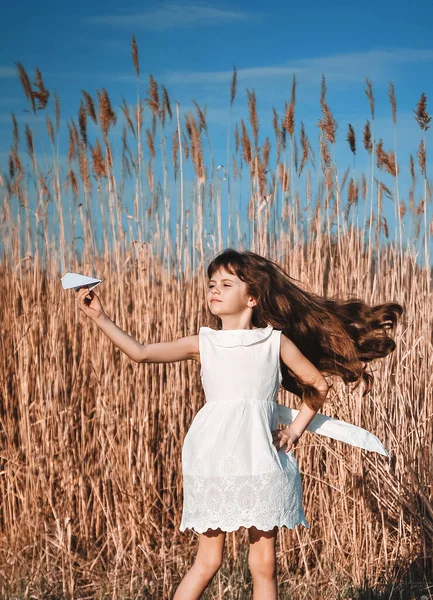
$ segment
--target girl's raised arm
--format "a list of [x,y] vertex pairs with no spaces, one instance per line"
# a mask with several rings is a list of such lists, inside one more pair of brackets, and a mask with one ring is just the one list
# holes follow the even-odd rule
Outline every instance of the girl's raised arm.
[[190,359],[199,360],[198,335],[187,336],[171,342],[167,342],[151,344],[142,344],[130,336],[116,325],[106,314],[98,297],[92,290],[81,289],[75,292],[77,300],[80,310],[92,319],[101,331],[121,350],[129,357],[137,363],[169,362],[173,362]]
[[[321,373],[302,353],[292,341],[283,334],[281,334],[280,352],[282,360],[303,384],[316,388],[324,400],[326,398],[329,388],[328,383]],[[296,433],[299,438],[314,417],[317,412],[303,403],[300,411],[288,429]]]

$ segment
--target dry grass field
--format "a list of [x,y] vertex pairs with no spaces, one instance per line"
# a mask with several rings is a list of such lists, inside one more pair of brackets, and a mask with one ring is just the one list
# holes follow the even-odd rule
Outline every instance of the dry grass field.
[[[69,145],[66,162],[59,160],[61,98],[49,93],[38,70],[33,85],[22,64],[17,69],[30,108],[29,123],[22,132],[13,114],[10,161],[0,173],[2,205],[1,235],[0,468],[0,598],[40,599],[77,598],[169,599],[194,558],[198,534],[178,531],[182,506],[181,448],[184,436],[204,400],[197,363],[137,364],[127,358],[76,307],[74,293],[62,290],[59,279],[67,270],[98,276],[104,281],[96,290],[109,317],[141,343],[167,341],[198,332],[200,325],[213,325],[205,303],[207,262],[226,246],[245,247],[273,259],[312,291],[331,296],[357,295],[369,303],[398,301],[406,310],[395,333],[396,351],[370,368],[376,378],[372,392],[362,399],[362,389],[351,390],[336,381],[323,412],[373,431],[390,451],[389,459],[305,431],[296,451],[303,482],[304,507],[311,529],[279,530],[277,544],[280,598],[315,599],[432,598],[433,562],[433,441],[431,269],[430,264],[432,185],[426,173],[428,115],[425,96],[421,96],[414,119],[421,141],[409,159],[397,159],[397,137],[391,151],[375,135],[374,95],[370,80],[365,81],[370,110],[361,142],[349,127],[347,152],[365,153],[367,169],[340,173],[335,160],[336,124],[326,100],[326,81],[322,83],[319,151],[315,157],[303,126],[295,128],[296,80],[282,116],[274,112],[275,140],[260,141],[255,92],[248,92],[249,122],[231,123],[231,109],[236,96],[236,69],[230,90],[227,177],[224,183],[215,165],[204,112],[197,105],[182,125],[178,103],[173,111],[167,90],[150,75],[147,98],[142,98],[138,51],[133,39],[132,52],[137,81],[136,105],[123,104],[115,113],[106,90],[84,95],[76,118],[67,122]],[[207,599],[251,599],[251,580],[247,565],[247,533],[243,530],[228,534],[224,564],[203,597]],[[115,162],[109,130],[119,118],[124,122],[121,157]],[[239,214],[241,181],[249,182],[248,214]],[[400,169],[413,181],[408,197],[400,197]],[[295,407],[298,399],[282,389],[278,402]],[[395,206],[392,227],[383,215],[384,200]],[[390,106],[395,126],[398,119],[394,89],[390,83]],[[230,239],[223,236],[224,206]],[[174,218],[176,223],[175,240],[168,233]],[[193,189],[187,193],[187,172]],[[170,214],[173,197],[177,214]]]

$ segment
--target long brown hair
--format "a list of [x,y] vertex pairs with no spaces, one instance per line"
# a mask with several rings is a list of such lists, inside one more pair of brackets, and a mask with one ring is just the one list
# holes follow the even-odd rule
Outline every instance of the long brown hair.
[[[371,373],[366,372],[366,364],[374,359],[386,357],[397,346],[386,330],[392,331],[404,310],[400,304],[391,302],[370,306],[358,298],[350,298],[346,300],[326,298],[304,290],[297,286],[292,278],[275,262],[250,251],[241,252],[228,248],[214,258],[206,270],[209,278],[221,268],[235,275],[247,284],[247,294],[253,296],[257,302],[252,314],[252,324],[257,327],[264,327],[268,324],[283,332],[323,374],[340,376],[345,383],[355,383],[355,389],[362,380],[365,384],[363,396],[370,391],[374,379]],[[306,404],[314,410],[319,410],[323,404],[315,388],[304,384],[298,380],[292,371],[281,361],[282,385],[285,389],[301,397]],[[212,315],[216,322],[217,329],[222,329],[222,321],[218,316]]]

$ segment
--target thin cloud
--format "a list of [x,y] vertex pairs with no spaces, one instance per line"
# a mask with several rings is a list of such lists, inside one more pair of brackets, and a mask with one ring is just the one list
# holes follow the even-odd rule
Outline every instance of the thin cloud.
[[161,30],[175,28],[184,28],[220,24],[238,23],[244,21],[260,21],[261,17],[259,13],[248,12],[190,2],[180,3],[168,2],[152,10],[126,15],[100,15],[84,18],[85,23],[127,28],[154,30]]
[[[372,78],[379,78],[385,74],[388,79],[391,74],[396,74],[400,66],[410,63],[427,62],[433,62],[433,50],[403,49],[394,50],[374,50],[366,52],[350,53],[321,57],[316,57],[291,61],[282,66],[254,67],[237,70],[238,82],[258,82],[264,79],[280,81],[295,74],[304,83],[310,82],[316,84],[323,73],[328,81],[355,82],[364,81],[366,76]],[[231,79],[233,71],[199,71],[195,72],[175,71],[169,71],[161,76],[167,84],[227,84]]]
[[15,68],[9,67],[0,66],[0,78],[13,78],[17,77],[17,71]]

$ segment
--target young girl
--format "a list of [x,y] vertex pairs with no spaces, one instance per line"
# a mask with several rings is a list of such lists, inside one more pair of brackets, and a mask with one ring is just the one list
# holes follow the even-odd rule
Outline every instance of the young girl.
[[[328,384],[322,373],[340,376],[345,383],[365,381],[365,393],[371,389],[373,377],[365,371],[367,361],[385,356],[395,349],[395,344],[385,331],[393,328],[402,312],[400,304],[388,303],[370,307],[359,299],[337,300],[321,297],[300,289],[289,275],[274,262],[249,251],[239,252],[228,248],[213,260],[207,270],[208,279],[207,306],[217,328],[200,327],[199,334],[185,337],[171,342],[142,345],[116,326],[105,313],[96,294],[84,288],[76,292],[79,307],[129,357],[139,363],[172,362],[191,359],[201,362],[201,376],[206,402],[196,415],[184,440],[182,451],[184,502],[180,530],[193,529],[200,534],[195,562],[178,587],[173,600],[193,600],[199,598],[221,565],[226,532],[248,527],[250,545],[248,563],[253,579],[254,600],[277,599],[275,543],[278,527],[285,526],[293,529],[299,523],[309,528],[303,509],[301,479],[293,449],[304,431],[326,400]],[[276,399],[281,384],[287,390],[300,396],[303,401],[300,411],[289,427],[278,430],[278,413]]]

